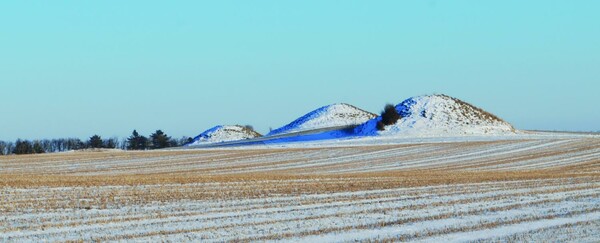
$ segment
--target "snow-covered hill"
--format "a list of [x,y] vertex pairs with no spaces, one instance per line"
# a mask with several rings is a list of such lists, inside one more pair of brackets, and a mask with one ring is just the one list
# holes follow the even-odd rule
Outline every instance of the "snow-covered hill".
[[461,135],[485,135],[510,134],[515,133],[515,129],[508,123],[502,120],[494,115],[460,100],[446,95],[428,95],[426,96],[419,96],[410,98],[397,105],[396,109],[402,117],[397,124],[386,126],[384,131],[377,131],[376,124],[382,117],[377,117],[355,128],[354,133],[357,135],[396,135],[419,136],[438,136]]
[[194,138],[192,142],[186,146],[191,146],[209,143],[214,143],[247,139],[256,138],[262,135],[249,128],[243,126],[237,125],[229,125],[225,126],[223,125],[219,125],[207,130],[203,132],[199,135]]
[[345,103],[339,103],[321,107],[311,112],[280,128],[271,131],[267,136],[277,135],[298,132],[333,127],[356,125],[361,124],[377,116],[376,115]]

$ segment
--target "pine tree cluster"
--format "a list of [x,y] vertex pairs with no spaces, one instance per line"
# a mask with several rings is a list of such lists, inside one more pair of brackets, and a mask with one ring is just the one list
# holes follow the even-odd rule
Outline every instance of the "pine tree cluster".
[[21,154],[33,154],[59,152],[84,149],[119,149],[136,150],[159,149],[171,147],[183,146],[191,141],[191,137],[184,137],[180,139],[173,139],[161,130],[157,130],[148,137],[142,136],[135,129],[130,137],[121,141],[117,138],[112,138],[104,139],[100,136],[96,134],[90,137],[87,141],[83,141],[77,138],[45,139],[32,141],[19,139],[14,142],[10,142],[0,141],[0,155]]

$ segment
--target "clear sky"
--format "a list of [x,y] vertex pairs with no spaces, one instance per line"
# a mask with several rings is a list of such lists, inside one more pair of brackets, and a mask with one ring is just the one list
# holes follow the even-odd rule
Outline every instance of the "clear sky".
[[443,93],[459,98],[494,113],[522,129],[600,131],[600,1],[523,1],[519,0],[485,1],[166,1],[0,1],[0,100],[3,104],[0,119],[0,140],[76,137],[86,138],[92,135],[127,137],[134,128],[146,136],[158,128],[175,137],[193,136],[217,124],[251,124],[260,132],[279,127],[320,106],[343,101],[373,112],[379,112],[386,102],[396,103],[415,95]]

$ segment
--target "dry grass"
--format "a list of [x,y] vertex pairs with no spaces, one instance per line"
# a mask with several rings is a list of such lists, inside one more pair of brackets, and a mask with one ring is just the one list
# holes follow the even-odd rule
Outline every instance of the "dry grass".
[[[290,188],[305,190],[312,192],[326,192],[381,189],[401,187],[409,187],[448,184],[456,184],[503,181],[568,178],[600,178],[600,173],[579,173],[570,169],[568,170],[496,171],[475,172],[471,171],[435,171],[423,170],[355,173],[349,174],[314,175],[298,175],[283,173],[245,173],[225,175],[204,175],[188,173],[167,173],[132,175],[111,175],[85,176],[63,175],[30,175],[26,176],[11,174],[5,174],[0,177],[0,187],[7,187],[26,188],[47,186],[48,187],[71,187],[78,186],[82,187],[127,185],[127,186],[173,184],[212,183],[229,183],[234,182],[245,183],[268,182],[275,184],[284,181]],[[326,184],[325,180],[340,181],[340,184]],[[317,185],[313,185],[304,180],[314,181]],[[372,180],[363,180],[376,178],[376,183]]]

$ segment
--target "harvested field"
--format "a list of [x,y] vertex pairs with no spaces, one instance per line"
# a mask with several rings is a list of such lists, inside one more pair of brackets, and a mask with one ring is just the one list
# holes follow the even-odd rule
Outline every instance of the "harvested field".
[[0,156],[0,241],[91,241],[95,240],[162,241],[269,241],[274,240],[297,241],[536,241],[552,240],[567,241],[600,241],[600,137],[561,138],[413,143],[316,148],[251,148],[130,152],[108,151],[15,156]]

